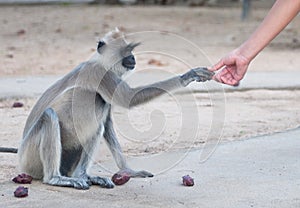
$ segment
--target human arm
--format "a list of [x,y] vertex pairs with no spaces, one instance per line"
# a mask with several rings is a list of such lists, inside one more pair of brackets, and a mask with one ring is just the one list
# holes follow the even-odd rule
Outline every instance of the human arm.
[[277,0],[271,9],[268,14],[260,25],[244,43],[224,57],[216,64],[210,68],[211,71],[215,71],[224,68],[214,76],[214,79],[219,82],[231,85],[238,85],[239,81],[243,78],[248,69],[250,63],[258,54],[262,50],[287,26],[298,13],[300,10],[300,0]]

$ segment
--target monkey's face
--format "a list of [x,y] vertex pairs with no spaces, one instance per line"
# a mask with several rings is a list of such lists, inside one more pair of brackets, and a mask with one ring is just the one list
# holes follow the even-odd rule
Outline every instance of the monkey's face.
[[127,43],[127,42],[124,37],[123,33],[122,33],[117,30],[107,34],[98,44],[97,50],[100,55],[101,61],[103,65],[107,70],[111,70],[113,71],[120,76],[121,76],[127,72],[134,69],[136,64],[135,58],[132,52],[135,47],[139,45],[139,43]]
[[122,66],[130,70],[133,70],[135,66],[136,62],[135,63],[135,59],[133,55],[129,55],[129,56],[123,58],[122,62]]
[[120,54],[122,58],[122,65],[125,69],[129,70],[133,70],[135,67],[136,63],[134,55],[132,53],[133,49],[140,44],[138,43],[131,43],[129,44],[128,44],[124,47],[121,50],[121,54]]

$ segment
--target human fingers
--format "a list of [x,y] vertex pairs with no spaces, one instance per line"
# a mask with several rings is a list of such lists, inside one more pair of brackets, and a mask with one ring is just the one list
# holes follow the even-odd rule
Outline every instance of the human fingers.
[[213,78],[213,80],[214,80],[221,83],[233,86],[237,86],[239,85],[239,81],[240,81],[239,77],[235,77],[233,73],[228,68],[224,68],[223,70],[216,74],[215,75]]
[[221,59],[221,60],[211,67],[208,67],[208,70],[211,71],[216,71],[220,69],[225,65],[223,59]]
[[221,83],[225,83],[222,81],[225,79],[222,77],[225,77],[227,72],[226,66],[225,68],[224,68],[215,74],[212,78],[214,80]]
[[239,86],[239,80],[234,79],[236,78],[230,77],[221,77],[221,82],[228,85],[235,86]]

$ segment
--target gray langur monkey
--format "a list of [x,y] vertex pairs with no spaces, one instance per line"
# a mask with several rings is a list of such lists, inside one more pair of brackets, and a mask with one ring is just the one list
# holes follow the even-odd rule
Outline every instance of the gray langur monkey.
[[98,44],[97,51],[92,58],[78,66],[72,71],[46,90],[33,108],[27,120],[23,134],[23,139],[18,151],[19,161],[21,170],[37,179],[42,179],[44,183],[57,186],[65,186],[80,189],[88,189],[93,183],[106,188],[114,187],[113,182],[107,178],[87,175],[87,169],[90,163],[92,155],[101,137],[105,139],[120,171],[124,171],[132,177],[152,177],[153,175],[146,171],[135,171],[129,168],[123,155],[113,127],[111,116],[111,105],[118,105],[128,108],[144,103],[156,97],[172,90],[186,86],[193,81],[205,81],[212,79],[213,73],[204,68],[195,68],[180,76],[176,76],[167,80],[141,87],[132,88],[121,78],[125,73],[134,69],[136,63],[132,51],[138,44],[132,43],[127,43],[122,33],[117,30],[108,33]]

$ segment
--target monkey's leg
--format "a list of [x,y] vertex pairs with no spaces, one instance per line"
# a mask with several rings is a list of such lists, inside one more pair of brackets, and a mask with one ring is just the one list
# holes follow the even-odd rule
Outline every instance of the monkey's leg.
[[114,187],[114,183],[108,178],[96,176],[89,176],[87,173],[87,168],[89,164],[93,154],[95,148],[98,141],[98,135],[96,135],[92,140],[85,145],[84,145],[80,160],[77,165],[76,168],[73,173],[72,176],[76,178],[80,178],[84,180],[91,185],[100,185],[100,187],[107,188],[112,188]]
[[40,127],[39,133],[41,137],[40,142],[40,156],[43,167],[43,171],[44,175],[43,178],[43,182],[51,185],[72,187],[80,189],[88,189],[89,187],[85,180],[81,179],[62,176],[59,170],[60,166],[62,147],[61,143],[60,132],[59,120],[57,115],[53,109],[50,108],[46,109],[36,125]]
[[143,170],[139,171],[135,171],[128,167],[128,166],[122,152],[121,147],[116,137],[115,131],[114,130],[112,121],[109,114],[106,122],[105,127],[104,137],[115,160],[117,165],[118,166],[120,170],[119,173],[124,172],[126,172],[129,176],[134,177],[153,177],[153,174],[149,172]]

